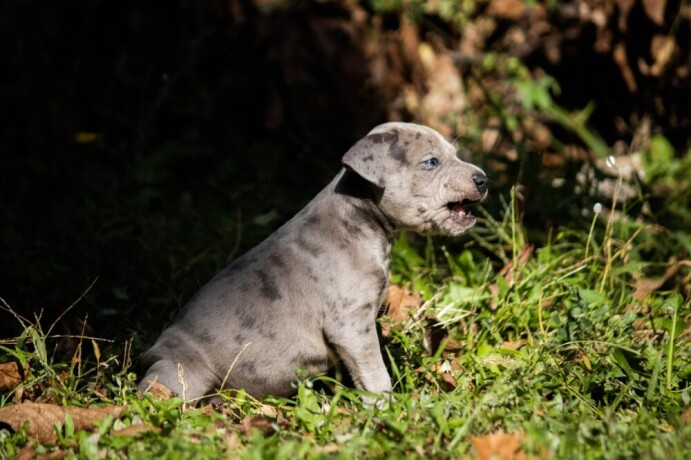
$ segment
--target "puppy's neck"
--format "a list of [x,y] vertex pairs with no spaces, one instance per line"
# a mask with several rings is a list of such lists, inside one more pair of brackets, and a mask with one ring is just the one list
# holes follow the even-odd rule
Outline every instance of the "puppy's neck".
[[345,169],[337,176],[334,191],[335,194],[341,196],[349,203],[360,212],[363,212],[372,217],[382,229],[388,241],[391,242],[395,236],[396,230],[394,225],[379,208],[378,206],[383,194],[383,189],[369,182],[354,172],[347,169]]

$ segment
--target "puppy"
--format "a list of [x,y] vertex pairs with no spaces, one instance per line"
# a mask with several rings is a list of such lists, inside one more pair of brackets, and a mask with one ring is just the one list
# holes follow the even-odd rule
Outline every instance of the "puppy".
[[163,384],[189,401],[196,401],[216,389],[227,388],[243,389],[257,397],[268,395],[280,396],[294,394],[297,377],[326,372],[334,355],[343,361],[357,387],[375,393],[385,393],[391,391],[391,381],[383,361],[375,325],[376,315],[388,285],[388,266],[390,249],[396,232],[406,230],[424,234],[461,235],[477,222],[469,208],[485,199],[487,192],[487,178],[482,170],[457,158],[455,148],[433,129],[421,125],[393,122],[378,126],[346,152],[342,160],[344,168],[305,208],[264,241],[221,271],[190,300],[177,320],[166,329],[141,361],[147,370],[139,388],[147,389],[152,381]]

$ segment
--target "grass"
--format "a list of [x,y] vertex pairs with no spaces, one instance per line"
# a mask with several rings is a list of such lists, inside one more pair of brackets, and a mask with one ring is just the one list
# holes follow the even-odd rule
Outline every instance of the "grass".
[[[243,393],[222,393],[222,407],[187,408],[179,398],[161,399],[151,395],[137,396],[128,341],[109,358],[100,352],[104,342],[80,336],[71,361],[61,362],[51,355],[52,335],[36,320],[21,319],[25,331],[17,339],[2,341],[0,361],[17,361],[31,372],[18,386],[1,394],[0,406],[10,406],[15,397],[72,406],[127,405],[123,417],[102,419],[95,431],[73,430],[66,419],[55,445],[42,445],[22,431],[0,430],[0,458],[11,458],[30,447],[35,455],[50,454],[72,458],[314,458],[329,457],[352,458],[489,458],[483,449],[491,443],[491,432],[505,437],[494,454],[518,458],[691,458],[691,427],[689,423],[689,384],[691,372],[690,307],[682,294],[689,289],[688,266],[680,266],[677,276],[641,292],[650,278],[665,271],[674,261],[653,257],[659,244],[678,248],[682,244],[658,226],[620,214],[597,214],[580,230],[562,229],[534,246],[523,227],[513,192],[499,220],[488,215],[462,246],[457,241],[423,240],[402,234],[394,248],[391,268],[393,281],[419,291],[424,302],[407,323],[394,325],[391,337],[384,342],[395,386],[391,402],[384,408],[363,406],[358,392],[326,376],[299,383],[296,398],[256,400]],[[441,344],[430,345],[429,335],[441,333]],[[512,439],[517,440],[517,449],[501,453]]]

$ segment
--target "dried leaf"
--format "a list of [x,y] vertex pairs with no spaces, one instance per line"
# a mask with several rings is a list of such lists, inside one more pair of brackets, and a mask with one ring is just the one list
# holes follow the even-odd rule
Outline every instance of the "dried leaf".
[[455,353],[459,352],[463,349],[463,345],[453,338],[447,336],[441,343],[444,352]]
[[673,57],[676,47],[676,43],[674,38],[670,36],[656,35],[651,41],[651,54],[655,57],[655,61],[649,69],[649,73],[654,76],[657,77],[661,76]]
[[450,54],[445,52],[436,53],[430,44],[424,42],[419,45],[418,54],[426,74],[428,92],[421,97],[417,109],[413,111],[421,122],[437,130],[447,137],[451,137],[459,129],[460,117],[454,122],[449,122],[449,114],[455,114],[462,113],[465,106],[465,94],[460,73]]
[[491,0],[487,11],[487,13],[500,19],[510,20],[514,21],[520,19],[526,10],[525,0]]
[[501,346],[503,348],[513,350],[517,350],[521,348],[525,343],[525,341],[523,340],[519,340],[515,341],[504,341]]
[[138,437],[147,432],[151,432],[158,433],[162,430],[158,427],[146,424],[135,424],[119,430],[115,430],[111,432],[112,435],[117,436],[129,436]]
[[659,26],[664,26],[664,15],[666,4],[666,0],[642,0],[643,8],[646,14],[652,22]]
[[147,391],[154,396],[160,399],[166,400],[176,396],[176,393],[171,390],[164,385],[155,381],[150,381]]
[[691,423],[691,407],[689,407],[683,411],[680,418],[681,418],[681,421],[687,424]]
[[266,404],[261,404],[261,406],[259,410],[260,414],[266,417],[275,418],[277,417],[278,413],[277,407]]
[[631,67],[629,66],[626,48],[624,44],[620,42],[614,48],[613,57],[619,68],[623,79],[630,93],[636,93],[638,89],[637,83]]
[[241,448],[243,444],[240,438],[236,432],[230,431],[225,437],[225,449],[229,451],[233,451]]
[[488,128],[483,131],[481,138],[482,152],[486,153],[494,150],[500,139],[500,129]]
[[35,457],[36,460],[61,460],[69,456],[70,451],[65,449],[58,449],[44,454],[40,454]]
[[627,28],[628,21],[628,17],[630,13],[636,2],[636,0],[615,0],[616,3],[619,9],[618,29],[622,32],[626,32]]
[[316,446],[314,449],[316,452],[326,454],[333,454],[338,452],[342,449],[341,448],[338,444],[334,443],[324,445],[320,446]]
[[672,261],[662,277],[658,278],[641,278],[636,283],[636,287],[632,295],[636,300],[642,300],[651,293],[661,287],[670,279],[674,276],[683,265],[691,266],[691,261],[687,260],[682,261]]
[[533,459],[537,457],[527,455],[522,451],[521,442],[525,439],[525,435],[521,432],[513,433],[507,433],[501,430],[483,436],[471,437],[471,444],[475,452],[475,460],[522,460]]
[[446,373],[446,372],[441,374],[444,381],[452,387],[450,388],[456,388],[457,383],[455,377],[450,373]]
[[[523,266],[527,263],[531,256],[534,250],[534,245],[525,245],[522,249],[516,260],[518,266]],[[504,277],[507,282],[512,283],[513,281],[513,274],[515,267],[513,261],[510,261],[507,265],[503,267],[499,274]]]
[[15,431],[20,430],[24,424],[28,422],[27,433],[42,443],[53,443],[58,440],[54,427],[57,423],[64,424],[66,414],[70,415],[73,420],[75,430],[93,429],[94,424],[109,415],[120,417],[125,407],[119,406],[96,408],[65,407],[52,404],[26,402],[21,404],[13,405],[0,408],[0,421],[8,425]]
[[15,460],[29,460],[34,458],[35,454],[35,450],[31,445],[27,444],[24,448],[21,449],[15,458]]
[[25,373],[16,362],[0,363],[0,391],[7,391],[11,390],[21,383],[24,379]]
[[420,296],[416,293],[411,292],[408,288],[396,285],[392,285],[388,288],[384,303],[386,310],[386,316],[393,322],[407,322],[410,318],[410,312],[418,310],[421,305],[421,301]]
[[249,416],[244,417],[240,423],[240,426],[244,434],[250,436],[253,430],[259,430],[262,434],[267,435],[271,434],[275,431],[270,420],[262,416],[251,416],[247,415]]

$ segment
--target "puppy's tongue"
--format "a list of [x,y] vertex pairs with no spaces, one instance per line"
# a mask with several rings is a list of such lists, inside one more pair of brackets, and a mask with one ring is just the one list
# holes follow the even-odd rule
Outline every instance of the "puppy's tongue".
[[460,215],[463,216],[468,214],[464,206],[458,203],[456,203],[451,206],[451,210],[455,213]]

